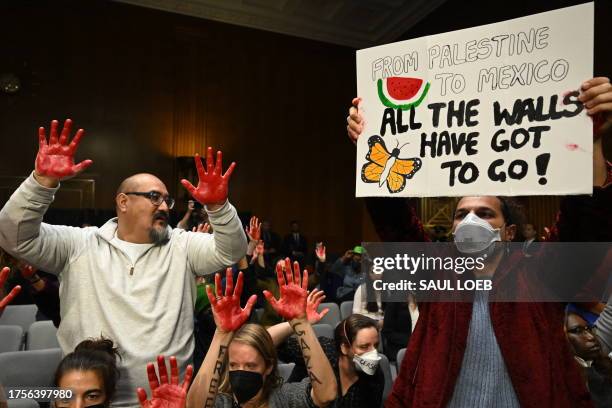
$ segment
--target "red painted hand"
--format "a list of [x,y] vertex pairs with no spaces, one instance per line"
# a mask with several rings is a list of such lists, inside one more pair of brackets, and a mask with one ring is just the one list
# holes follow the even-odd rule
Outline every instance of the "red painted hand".
[[[260,255],[264,256],[264,250],[265,250],[264,246],[264,242],[261,240],[259,240],[256,245],[253,251],[250,263],[254,263]],[[256,241],[252,241],[250,242],[254,242]]]
[[284,265],[285,270],[283,273],[283,265],[280,261],[276,266],[277,278],[280,289],[280,300],[275,299],[271,293],[266,290],[263,292],[265,297],[278,314],[285,319],[290,320],[297,318],[302,318],[306,316],[306,303],[308,294],[307,290],[308,286],[308,273],[305,269],[300,279],[300,268],[298,262],[294,262],[292,273],[290,259],[286,257]]
[[213,315],[216,326],[223,331],[228,332],[233,332],[240,328],[249,317],[258,296],[252,295],[248,300],[243,310],[240,306],[240,298],[243,287],[243,274],[240,272],[237,279],[235,291],[233,285],[232,268],[227,268],[226,273],[226,281],[225,296],[222,296],[222,287],[220,274],[215,274],[215,285],[217,294],[216,299],[213,295],[212,288],[207,285],[206,289],[209,300],[212,307]]
[[261,240],[259,240],[257,245],[256,248],[256,253],[259,255],[264,255],[265,251],[265,246],[263,241]]
[[254,216],[252,216],[250,220],[250,225],[246,228],[246,232],[248,237],[250,241],[254,241],[256,242],[260,240],[261,238],[261,222],[259,222],[258,218]]
[[164,356],[158,356],[157,360],[159,375],[159,381],[156,373],[154,364],[150,362],[147,366],[147,372],[152,395],[151,399],[147,400],[146,391],[142,388],[137,388],[137,393],[141,408],[184,408],[186,405],[186,400],[187,392],[193,376],[193,367],[189,364],[186,369],[182,385],[179,384],[179,371],[177,362],[175,357],[170,357],[171,376],[169,381]]
[[58,128],[58,123],[55,119],[51,123],[49,142],[47,143],[45,128],[39,127],[39,150],[36,158],[35,169],[35,173],[39,176],[63,180],[74,176],[83,171],[92,164],[92,160],[85,160],[75,165],[74,160],[74,155],[81,139],[84,134],[84,129],[79,129],[69,146],[67,143],[71,132],[72,121],[68,118],[65,123],[59,139],[57,134]]
[[315,249],[315,253],[319,262],[320,262],[324,263],[326,260],[326,249],[322,242],[320,243],[318,243]]
[[308,321],[312,324],[316,324],[329,312],[329,308],[326,308],[319,313],[318,308],[321,303],[325,298],[324,292],[318,289],[314,289],[307,297],[307,305],[306,312]]
[[[7,296],[3,298],[0,298],[0,315],[4,309],[17,295],[21,290],[21,286],[15,286]],[[0,289],[3,288],[8,277],[10,270],[7,266],[0,271]]]
[[182,184],[197,201],[204,205],[221,205],[227,200],[228,192],[228,182],[236,165],[234,162],[231,164],[225,174],[222,174],[222,152],[217,150],[217,156],[216,163],[213,163],[212,147],[208,147],[207,152],[206,161],[207,169],[205,170],[198,154],[195,155],[195,162],[199,178],[198,187],[194,187],[190,182],[184,179],[180,181]]

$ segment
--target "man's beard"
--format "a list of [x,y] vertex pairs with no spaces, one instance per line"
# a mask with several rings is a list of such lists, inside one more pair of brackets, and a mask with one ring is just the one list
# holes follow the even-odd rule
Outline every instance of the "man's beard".
[[154,224],[157,220],[161,220],[165,221],[163,226],[159,228],[155,226],[152,227],[149,232],[149,237],[151,241],[154,245],[159,245],[163,244],[168,241],[169,237],[168,236],[168,227],[167,229],[168,216],[165,212],[159,211],[154,214],[153,220]]

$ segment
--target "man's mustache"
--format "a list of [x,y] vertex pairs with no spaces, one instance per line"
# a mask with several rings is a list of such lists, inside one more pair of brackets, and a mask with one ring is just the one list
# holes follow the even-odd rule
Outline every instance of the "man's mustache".
[[161,220],[162,220],[167,223],[168,223],[169,219],[169,214],[163,211],[158,211],[154,214],[153,219],[154,221]]

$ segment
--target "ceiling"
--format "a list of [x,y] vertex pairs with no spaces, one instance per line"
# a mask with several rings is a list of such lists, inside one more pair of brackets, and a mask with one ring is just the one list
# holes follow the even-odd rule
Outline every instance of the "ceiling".
[[363,48],[393,42],[446,0],[114,0],[120,2],[242,26],[357,48]]

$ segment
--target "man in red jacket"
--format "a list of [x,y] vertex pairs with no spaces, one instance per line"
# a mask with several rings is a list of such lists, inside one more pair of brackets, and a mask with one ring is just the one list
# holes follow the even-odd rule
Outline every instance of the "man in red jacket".
[[[485,295],[474,295],[474,302],[454,303],[423,303],[419,305],[420,316],[392,391],[386,402],[386,408],[407,407],[417,408],[432,407],[592,407],[591,398],[577,370],[563,332],[564,310],[560,303],[489,303]],[[601,136],[612,129],[612,87],[608,78],[593,78],[582,85],[580,99],[585,105],[588,114],[597,117],[593,151],[594,196],[570,196],[563,200],[557,222],[552,232],[555,240],[576,242],[612,241],[612,218],[610,211],[612,200],[612,172],[604,157]],[[501,241],[512,241],[517,227],[508,201],[501,197],[464,197],[458,202],[453,228],[455,235],[460,229]],[[422,226],[408,200],[368,199],[367,205],[381,239],[385,241],[427,241]],[[356,141],[363,129],[363,120],[358,110],[359,98],[355,98],[349,112],[347,131],[351,139]],[[501,265],[497,256],[487,267],[489,275],[506,273],[518,263],[510,261]],[[402,225],[397,221],[399,213]]]

